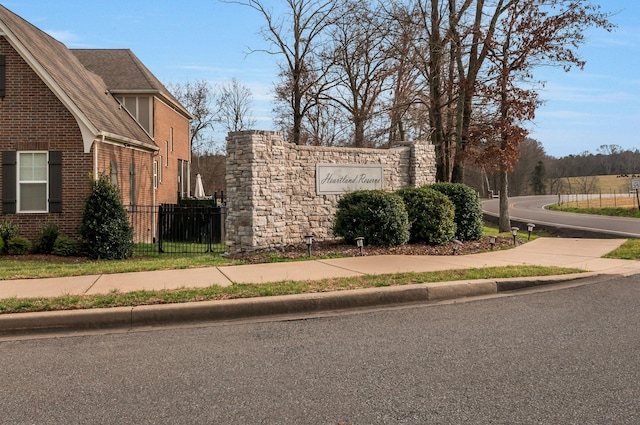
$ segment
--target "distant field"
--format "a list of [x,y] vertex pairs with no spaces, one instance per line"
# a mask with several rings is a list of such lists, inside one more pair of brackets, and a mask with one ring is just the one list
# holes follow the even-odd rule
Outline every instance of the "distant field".
[[563,178],[553,181],[553,186],[550,187],[554,194],[561,193],[558,197],[558,203],[565,207],[590,208],[637,208],[638,204],[635,191],[631,190],[631,177],[619,177],[615,175],[609,175],[607,176],[594,176]]
[[637,200],[635,195],[631,197],[627,195],[614,197],[604,197],[600,198],[597,194],[587,199],[581,199],[577,201],[563,201],[561,205],[566,207],[589,208],[637,208]]
[[553,191],[554,194],[560,192],[560,193],[585,194],[587,193],[592,194],[629,194],[631,187],[631,177],[619,177],[615,175],[608,175],[606,176],[598,176],[572,177],[559,179],[555,182],[556,187]]

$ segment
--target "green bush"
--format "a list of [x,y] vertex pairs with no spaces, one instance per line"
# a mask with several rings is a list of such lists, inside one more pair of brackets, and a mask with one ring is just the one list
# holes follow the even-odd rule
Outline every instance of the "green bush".
[[6,249],[8,254],[13,255],[23,255],[27,254],[31,251],[32,245],[31,241],[23,237],[15,236],[10,239],[6,245]]
[[[17,237],[19,234],[19,230],[18,226],[7,220],[0,222],[0,237],[4,242],[4,249],[7,250],[7,244],[13,237]],[[3,252],[5,251],[0,251],[0,253]]]
[[110,181],[106,175],[101,174],[97,180],[91,182],[91,191],[86,201],[82,216],[80,230],[83,251],[90,259],[127,259],[133,254],[133,230],[121,200],[119,190]]
[[404,201],[407,210],[410,226],[410,240],[413,242],[423,242],[434,245],[442,245],[451,241],[455,235],[454,210],[453,204],[446,195],[432,189],[424,187],[420,188],[407,188],[401,189],[396,192]]
[[462,241],[477,240],[481,239],[483,235],[483,215],[479,197],[477,193],[474,189],[467,185],[459,183],[438,183],[428,186],[444,194],[453,202],[455,209],[456,238]]
[[2,237],[0,237],[0,254],[3,253],[5,245],[4,241]]
[[403,201],[397,194],[377,190],[357,191],[346,194],[338,201],[333,230],[334,235],[343,238],[346,243],[354,243],[356,237],[365,237],[365,243],[371,245],[392,246],[405,244],[409,238],[409,226],[407,213]]
[[42,226],[38,240],[35,246],[35,252],[43,254],[51,254],[56,240],[58,238],[59,230],[58,225],[52,222],[48,222]]
[[52,251],[52,254],[60,256],[72,256],[78,253],[77,243],[72,239],[64,235],[60,235],[55,241]]

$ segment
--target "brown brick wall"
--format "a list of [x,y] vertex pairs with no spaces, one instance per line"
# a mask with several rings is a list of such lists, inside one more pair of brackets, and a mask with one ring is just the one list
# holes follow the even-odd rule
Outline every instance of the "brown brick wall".
[[[159,156],[162,155],[162,173],[163,177],[162,182],[159,182],[156,197],[157,204],[167,203],[172,204],[177,203],[178,184],[177,176],[178,168],[178,160],[190,161],[189,130],[189,121],[159,99],[155,99],[154,104],[154,136],[156,143],[160,148],[160,152],[156,158],[159,162]],[[173,145],[171,142],[171,130],[173,127]]]
[[[6,96],[0,100],[0,151],[34,149],[63,151],[63,192],[62,213],[54,214],[4,214],[0,213],[0,221],[9,220],[19,226],[21,235],[35,241],[42,225],[48,220],[57,223],[64,234],[77,238],[82,208],[90,187],[91,155],[83,152],[82,136],[75,120],[53,93],[8,43],[4,37],[0,37],[0,54],[6,55]],[[0,172],[0,198],[2,198],[2,178]]]

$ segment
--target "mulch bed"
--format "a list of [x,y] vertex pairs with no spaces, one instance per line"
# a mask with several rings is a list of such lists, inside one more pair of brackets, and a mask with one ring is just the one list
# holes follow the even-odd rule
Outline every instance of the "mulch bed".
[[[365,246],[362,254],[365,256],[386,255],[454,255],[454,243],[452,242],[445,245],[437,246],[422,244],[410,244],[389,247]],[[264,263],[273,261],[274,256],[291,259],[300,259],[308,257],[308,249],[306,244],[288,245],[278,249],[260,250],[228,254],[227,258],[241,260],[251,264]],[[338,240],[312,242],[311,255],[316,258],[337,257],[351,257],[360,255],[359,249],[354,245],[347,245]],[[477,241],[464,241],[457,249],[455,255],[462,255],[488,251],[492,249],[489,237],[485,237]],[[513,244],[512,238],[497,237],[495,249],[504,248]]]

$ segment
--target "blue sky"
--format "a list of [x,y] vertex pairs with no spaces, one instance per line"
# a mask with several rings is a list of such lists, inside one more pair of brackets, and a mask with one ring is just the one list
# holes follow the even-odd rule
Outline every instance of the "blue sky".
[[[8,0],[1,4],[72,48],[130,48],[164,84],[205,79],[213,84],[226,83],[234,77],[253,92],[253,113],[259,129],[273,129],[271,118],[273,85],[278,79],[277,58],[260,52],[248,54],[250,49],[266,48],[266,44],[258,34],[263,22],[257,12],[242,6],[211,0],[178,1],[174,0],[93,0]],[[581,58],[588,61],[584,71],[573,70],[567,74],[560,69],[540,69],[535,76],[547,82],[541,96],[545,103],[538,111],[535,122],[530,126],[530,136],[541,142],[549,155],[558,157],[587,151],[595,153],[600,145],[616,144],[626,149],[640,148],[640,2],[636,0],[599,0],[605,12],[618,12],[611,20],[619,27],[613,32],[590,31],[587,43],[579,49]]]

